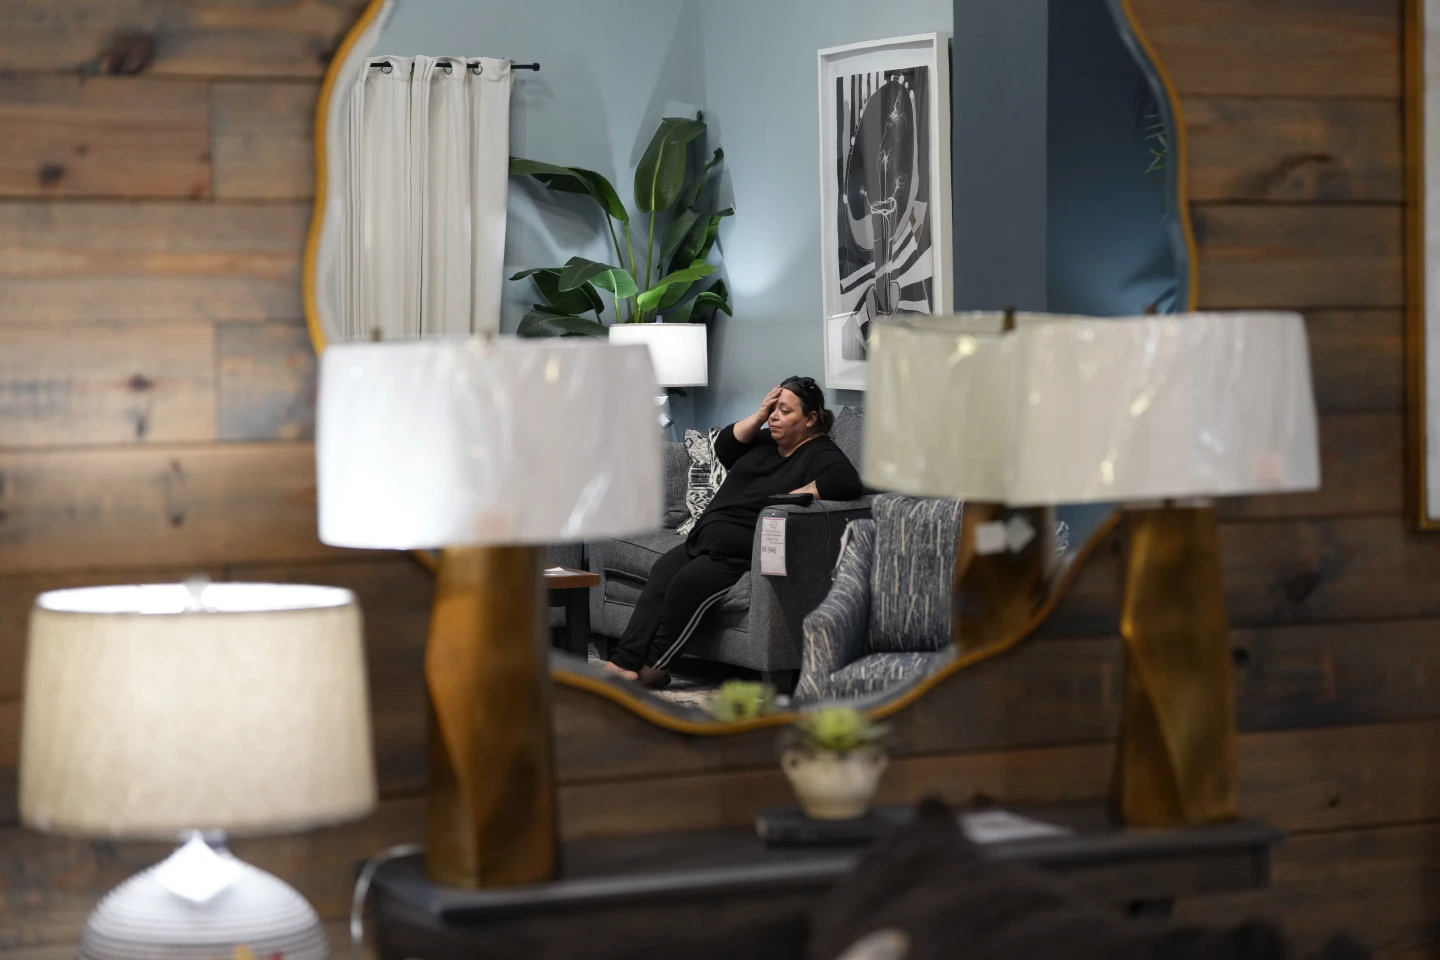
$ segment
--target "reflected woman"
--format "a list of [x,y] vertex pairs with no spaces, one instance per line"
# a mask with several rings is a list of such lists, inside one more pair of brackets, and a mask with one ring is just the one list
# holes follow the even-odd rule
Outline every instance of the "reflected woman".
[[863,485],[855,468],[829,434],[835,415],[825,407],[824,393],[811,377],[791,377],[769,392],[755,413],[723,429],[714,442],[716,456],[729,473],[683,544],[665,554],[654,565],[622,637],[612,645],[606,670],[657,688],[669,683],[669,667],[703,616],[750,569],[756,524],[771,495],[807,492],[819,500],[848,500],[860,497]]

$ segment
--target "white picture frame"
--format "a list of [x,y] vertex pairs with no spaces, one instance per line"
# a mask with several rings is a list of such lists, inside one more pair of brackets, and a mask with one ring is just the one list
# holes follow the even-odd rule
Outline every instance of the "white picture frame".
[[829,389],[865,390],[866,384],[865,342],[870,325],[908,314],[944,315],[953,312],[949,36],[938,32],[844,45],[817,51],[820,123],[821,255],[825,386]]

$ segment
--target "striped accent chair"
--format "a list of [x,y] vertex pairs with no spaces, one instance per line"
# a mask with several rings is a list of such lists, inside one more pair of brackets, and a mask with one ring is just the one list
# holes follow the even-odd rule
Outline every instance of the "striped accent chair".
[[950,610],[956,546],[963,510],[962,502],[887,494],[874,499],[871,519],[850,522],[831,588],[825,600],[804,619],[801,674],[794,698],[801,703],[858,697],[893,687],[927,674],[953,659]]

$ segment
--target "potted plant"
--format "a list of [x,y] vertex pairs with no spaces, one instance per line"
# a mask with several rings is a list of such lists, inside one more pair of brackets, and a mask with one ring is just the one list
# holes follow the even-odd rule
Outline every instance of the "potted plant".
[[881,742],[888,728],[872,721],[867,714],[850,707],[833,706],[802,714],[793,726],[790,741],[782,753],[781,765],[794,790],[805,813],[813,819],[834,820],[855,819],[868,811],[888,759]]
[[[732,208],[713,211],[707,188],[724,155],[720,148],[688,181],[690,144],[705,135],[706,123],[698,117],[662,119],[635,172],[634,198],[640,214],[635,223],[610,181],[595,171],[511,157],[509,168],[511,176],[528,176],[552,190],[591,197],[604,213],[615,253],[615,263],[603,263],[576,256],[559,267],[534,268],[515,274],[510,280],[530,279],[542,299],[522,319],[516,334],[535,337],[583,335],[606,337],[609,331],[603,319],[607,301],[613,306],[614,323],[646,322],[707,323],[717,310],[731,314],[725,283],[718,279],[706,290],[699,283],[716,272],[709,260],[722,219],[733,214]],[[639,238],[632,236],[632,225],[639,229]]]
[[736,680],[729,680],[722,684],[715,699],[710,704],[709,711],[713,719],[727,724],[754,719],[775,712],[775,689],[769,684]]

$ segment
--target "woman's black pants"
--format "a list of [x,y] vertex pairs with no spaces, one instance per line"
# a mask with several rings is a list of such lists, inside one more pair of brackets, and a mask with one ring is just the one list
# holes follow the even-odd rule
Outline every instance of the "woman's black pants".
[[638,672],[644,665],[666,670],[684,646],[707,611],[720,602],[728,590],[749,569],[749,560],[718,559],[705,554],[691,555],[688,544],[682,544],[663,555],[654,565],[623,635],[611,646],[609,660],[621,668]]

